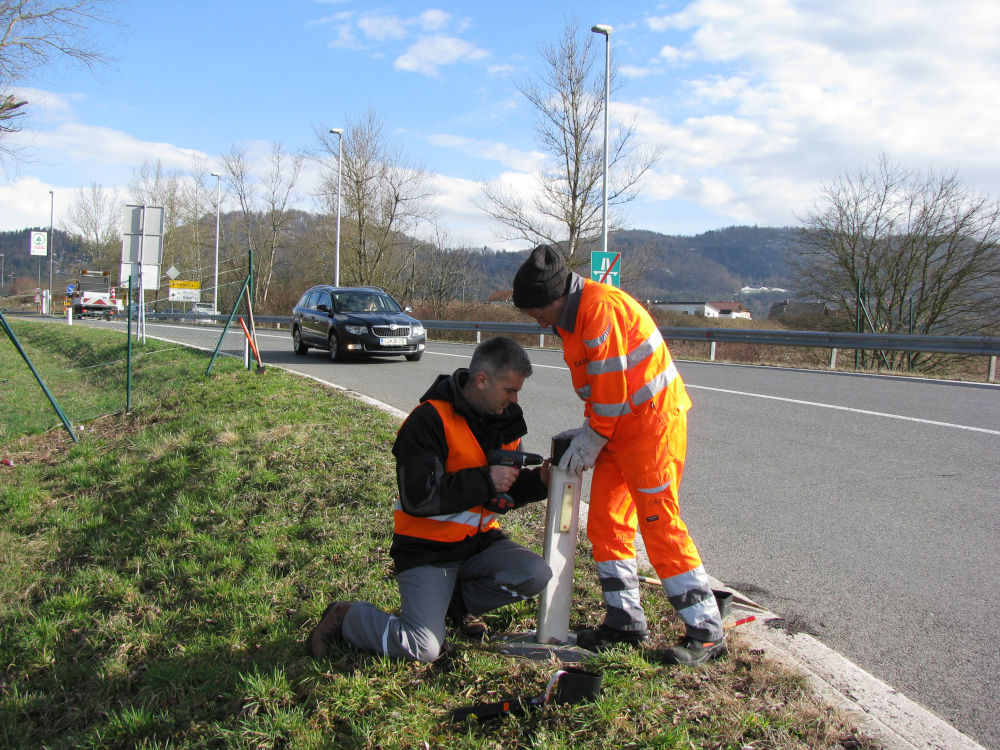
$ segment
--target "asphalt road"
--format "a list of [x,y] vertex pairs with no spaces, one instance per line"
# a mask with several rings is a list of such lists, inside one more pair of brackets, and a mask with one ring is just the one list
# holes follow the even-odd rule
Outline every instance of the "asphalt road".
[[[784,618],[791,629],[805,630],[989,748],[1000,748],[1000,635],[993,621],[1000,609],[1000,388],[994,386],[689,362],[677,363],[695,404],[689,419],[689,450],[682,494],[682,513],[712,575],[751,596]],[[287,332],[258,332],[263,360],[370,396],[408,413],[437,374],[466,365],[473,347],[434,343],[419,363],[395,359],[331,363],[321,351],[294,356]],[[535,373],[527,382],[521,400],[529,424],[528,450],[547,452],[550,435],[581,423],[582,406],[570,389],[569,376],[558,352],[532,350]],[[168,338],[181,337],[174,325]]]

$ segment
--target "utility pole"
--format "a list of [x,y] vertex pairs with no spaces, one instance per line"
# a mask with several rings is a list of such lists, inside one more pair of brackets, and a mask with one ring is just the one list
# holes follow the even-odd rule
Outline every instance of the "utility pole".
[[52,288],[53,274],[54,246],[53,226],[54,208],[54,191],[50,190],[50,221],[48,245],[49,261],[48,293],[49,291],[49,315],[53,313],[54,296]]

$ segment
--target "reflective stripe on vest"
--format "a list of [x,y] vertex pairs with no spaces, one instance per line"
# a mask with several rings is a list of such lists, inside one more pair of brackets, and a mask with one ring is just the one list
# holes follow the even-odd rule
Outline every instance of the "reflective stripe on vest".
[[605,435],[612,434],[618,418],[648,407],[649,402],[656,401],[654,408],[689,408],[690,404],[681,379],[660,332],[646,311],[628,295],[586,279],[579,293],[581,301],[575,317],[573,333],[560,331],[564,346],[564,358],[571,371],[575,392],[587,405],[592,428]]
[[[480,505],[457,513],[426,517],[414,516],[405,512],[397,498],[394,515],[395,533],[402,535],[442,542],[457,542],[483,531],[499,528],[498,516]],[[438,413],[442,421],[448,452],[445,468],[446,473],[455,473],[463,469],[486,466],[487,462],[486,456],[465,419],[456,414],[451,403],[437,400],[428,400]],[[517,449],[521,439],[502,445],[507,450]]]

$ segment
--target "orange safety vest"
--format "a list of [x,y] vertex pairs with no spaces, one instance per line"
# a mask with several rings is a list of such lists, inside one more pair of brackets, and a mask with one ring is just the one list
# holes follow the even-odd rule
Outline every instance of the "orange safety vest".
[[564,349],[564,359],[570,370],[574,388],[578,396],[586,402],[585,413],[593,430],[610,439],[621,417],[631,414],[641,415],[644,410],[690,409],[691,402],[665,343],[649,313],[629,295],[609,285],[585,279],[572,333],[559,327]]
[[[398,498],[394,513],[394,530],[396,534],[447,543],[458,542],[478,533],[499,528],[498,515],[480,505],[457,513],[425,517],[411,515],[404,510]],[[457,414],[449,401],[427,400],[437,411],[443,423],[448,454],[444,470],[449,473],[455,473],[463,469],[485,466],[487,462],[486,456],[465,419]],[[502,446],[507,450],[516,450],[520,442],[519,438]]]

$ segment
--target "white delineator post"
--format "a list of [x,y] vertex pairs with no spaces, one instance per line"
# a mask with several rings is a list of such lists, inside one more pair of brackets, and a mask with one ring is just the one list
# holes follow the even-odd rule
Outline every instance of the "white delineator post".
[[558,463],[569,444],[569,438],[554,437],[552,441],[552,458],[544,544],[544,558],[552,571],[552,577],[539,598],[538,627],[536,633],[536,642],[543,644],[564,644],[569,642],[569,618],[573,581],[573,574],[579,519],[582,478],[558,468]]

